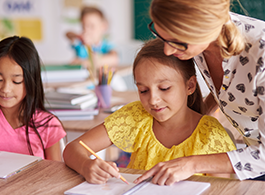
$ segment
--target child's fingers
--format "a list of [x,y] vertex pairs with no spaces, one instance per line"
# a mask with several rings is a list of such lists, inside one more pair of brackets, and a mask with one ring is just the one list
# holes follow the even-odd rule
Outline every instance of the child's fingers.
[[99,175],[105,178],[115,177],[118,178],[120,177],[120,175],[116,166],[117,165],[113,165],[116,163],[111,162],[107,162],[103,160],[100,159],[96,159],[94,160],[97,165],[98,169],[95,168],[95,169]]
[[115,169],[116,169],[117,172],[119,172],[119,168],[118,168],[116,163],[114,162],[112,162],[108,161],[109,164]]
[[86,170],[83,172],[85,173],[84,176],[89,183],[98,184],[104,183],[111,177],[112,177],[108,171],[106,171],[107,168],[105,167],[109,167],[113,169],[109,164],[104,161],[100,159],[95,159],[93,160],[89,160],[85,167]]
[[114,162],[107,162],[103,160],[99,159],[95,159],[91,161],[90,160],[88,165],[87,163],[87,168],[85,176],[86,180],[90,183],[99,184],[106,183],[109,178],[113,177],[120,178],[120,175],[119,170],[117,166]]
[[100,167],[109,174],[110,174],[111,177],[114,177],[119,178],[120,176],[119,170],[114,162],[107,162],[103,161],[109,166],[106,166]]
[[93,173],[95,174],[90,174],[92,175],[88,178],[90,179],[86,179],[89,183],[98,184],[102,184],[107,182],[108,178],[109,177],[103,177],[99,174],[95,172]]

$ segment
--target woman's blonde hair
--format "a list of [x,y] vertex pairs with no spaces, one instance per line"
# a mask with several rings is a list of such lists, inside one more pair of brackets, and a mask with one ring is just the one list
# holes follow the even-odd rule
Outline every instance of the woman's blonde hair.
[[153,22],[176,39],[189,44],[205,44],[217,40],[217,43],[221,50],[222,57],[227,58],[240,53],[245,47],[245,40],[235,25],[235,24],[230,21],[229,8],[230,10],[230,0],[165,0],[153,0],[150,9],[150,15]]

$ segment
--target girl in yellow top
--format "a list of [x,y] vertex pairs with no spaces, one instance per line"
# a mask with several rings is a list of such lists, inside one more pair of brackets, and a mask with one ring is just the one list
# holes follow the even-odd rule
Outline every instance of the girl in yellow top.
[[97,152],[114,144],[124,151],[132,153],[130,162],[128,168],[148,170],[154,166],[161,166],[166,168],[169,165],[174,165],[174,159],[187,156],[227,152],[236,148],[223,127],[215,118],[203,115],[202,96],[196,80],[194,64],[192,60],[181,61],[177,58],[173,56],[166,56],[163,52],[163,42],[156,39],[145,44],[136,57],[133,67],[134,78],[138,89],[140,100],[129,104],[107,117],[104,123],[94,128],[72,142],[68,144],[64,152],[64,159],[66,164],[84,176],[87,181],[91,183],[104,183],[111,177],[119,177],[118,169],[115,163],[111,162],[107,162],[97,159],[93,160],[89,158],[90,154],[78,143],[80,139],[85,143],[93,150]]

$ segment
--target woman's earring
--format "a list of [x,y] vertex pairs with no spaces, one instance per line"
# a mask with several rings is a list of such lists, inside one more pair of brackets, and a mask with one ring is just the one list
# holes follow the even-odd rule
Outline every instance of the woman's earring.
[[193,94],[191,93],[193,92],[189,92],[189,95]]

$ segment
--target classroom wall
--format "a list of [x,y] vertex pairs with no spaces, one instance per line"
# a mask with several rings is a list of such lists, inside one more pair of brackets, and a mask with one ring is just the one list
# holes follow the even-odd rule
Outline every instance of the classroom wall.
[[[98,6],[104,13],[108,19],[109,25],[109,30],[108,32],[110,40],[112,40],[116,46],[120,57],[120,65],[131,65],[138,50],[143,43],[144,42],[134,39],[143,35],[136,35],[135,27],[140,26],[138,24],[134,24],[135,15],[140,15],[144,14],[143,11],[134,12],[134,6],[143,2],[136,0],[0,0],[0,39],[9,36],[17,34],[17,32],[23,32],[28,29],[26,33],[34,37],[35,37],[34,42],[37,49],[44,64],[68,64],[74,57],[74,53],[70,46],[70,42],[66,39],[65,34],[68,30],[72,30],[76,32],[81,32],[81,26],[79,21],[80,5],[82,4]],[[131,75],[129,75],[124,78],[129,90],[130,89],[136,89]],[[208,94],[209,92],[199,73],[199,83],[201,83],[203,94]],[[142,1],[146,4],[146,0]],[[141,24],[141,20],[137,22]],[[142,34],[140,30],[139,34]]]
[[[84,4],[98,6],[104,13],[108,19],[109,23],[109,38],[116,44],[120,54],[122,64],[126,64],[131,63],[134,57],[135,51],[142,43],[133,39],[133,4],[132,0],[54,0],[0,0],[0,20],[2,20],[0,24],[0,38],[16,34],[19,30],[15,27],[13,28],[14,30],[7,33],[1,26],[9,26],[4,24],[2,19],[10,19],[12,25],[17,26],[19,22],[23,19],[26,21],[31,19],[35,19],[41,23],[41,27],[34,27],[41,28],[33,32],[41,31],[40,36],[42,38],[37,38],[34,42],[42,60],[45,64],[58,63],[67,63],[73,59],[74,54],[70,47],[69,41],[65,38],[65,32],[69,30],[73,30],[77,32],[81,32],[81,27],[79,21],[79,9],[78,4],[82,3]],[[5,34],[2,33],[4,30]]]

